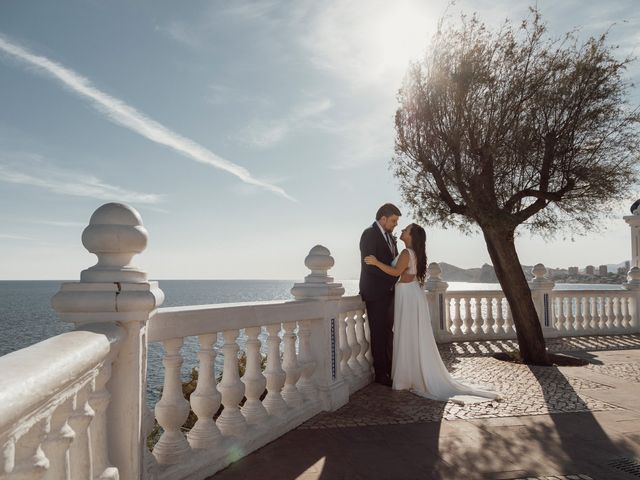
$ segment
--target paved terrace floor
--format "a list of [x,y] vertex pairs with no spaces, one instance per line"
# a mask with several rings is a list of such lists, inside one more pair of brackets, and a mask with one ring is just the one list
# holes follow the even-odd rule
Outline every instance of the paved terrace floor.
[[453,343],[440,346],[442,357],[455,376],[490,387],[503,393],[504,401],[463,406],[420,398],[408,392],[398,392],[377,384],[372,384],[353,395],[347,405],[335,412],[323,413],[215,475],[212,480],[249,479],[269,480],[300,479],[513,479],[528,478],[601,480],[640,479],[640,335],[559,338],[548,341],[549,351],[569,353],[589,360],[590,364],[583,367],[531,367],[498,361],[490,357],[493,352],[514,350],[517,345],[511,341]]

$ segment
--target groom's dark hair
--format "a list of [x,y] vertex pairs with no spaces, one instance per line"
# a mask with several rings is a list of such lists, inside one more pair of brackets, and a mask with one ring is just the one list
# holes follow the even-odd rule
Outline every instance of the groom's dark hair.
[[402,216],[400,210],[394,205],[390,203],[386,203],[379,208],[376,215],[376,220],[380,220],[383,216],[385,217],[389,217],[392,215]]

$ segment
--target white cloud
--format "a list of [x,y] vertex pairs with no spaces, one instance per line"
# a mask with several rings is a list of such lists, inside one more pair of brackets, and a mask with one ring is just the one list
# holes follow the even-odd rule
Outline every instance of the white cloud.
[[8,234],[4,234],[0,233],[0,239],[17,240],[23,240],[34,241],[35,239],[28,237],[17,235]]
[[137,133],[152,141],[170,148],[198,162],[206,164],[230,173],[246,183],[258,186],[278,194],[288,199],[293,200],[282,188],[262,181],[253,177],[248,170],[221,157],[199,144],[167,128],[154,120],[147,117],[122,101],[99,90],[86,78],[79,75],[73,71],[44,57],[33,54],[27,50],[0,37],[0,50],[50,75],[61,82],[75,93],[89,100],[91,104],[113,122]]
[[132,202],[146,204],[155,204],[162,201],[162,195],[131,191],[123,188],[106,183],[92,175],[87,175],[57,168],[43,161],[42,157],[22,155],[20,165],[8,163],[0,164],[0,181],[8,183],[31,186],[44,189],[57,194],[86,197],[102,200]]
[[186,46],[193,48],[199,48],[202,44],[199,38],[187,24],[177,21],[172,21],[166,26],[156,26],[156,30],[161,32],[167,35],[174,40]]
[[267,119],[261,118],[255,118],[250,121],[248,125],[237,134],[236,138],[241,142],[257,148],[266,148],[271,147],[279,143],[294,130],[298,130],[309,126],[310,121],[315,121],[332,107],[332,101],[326,98],[321,98],[301,103],[293,107],[285,116]]

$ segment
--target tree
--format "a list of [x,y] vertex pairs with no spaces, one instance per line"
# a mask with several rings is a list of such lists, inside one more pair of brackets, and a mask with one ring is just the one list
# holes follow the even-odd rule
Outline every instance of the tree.
[[524,229],[550,236],[570,226],[573,232],[583,233],[597,228],[597,221],[627,195],[629,186],[638,181],[639,123],[638,109],[629,107],[628,92],[632,85],[623,76],[631,58],[617,60],[605,34],[579,43],[577,30],[559,39],[550,38],[538,11],[532,8],[529,17],[516,26],[506,21],[500,29],[491,31],[475,16],[462,18],[458,26],[442,22],[423,61],[410,66],[398,95],[399,107],[396,113],[396,152],[391,165],[399,181],[404,200],[419,220],[469,231],[478,227],[483,233],[489,254],[513,316],[521,356],[526,363],[548,364],[544,339],[525,276],[521,268],[514,241],[515,235]]

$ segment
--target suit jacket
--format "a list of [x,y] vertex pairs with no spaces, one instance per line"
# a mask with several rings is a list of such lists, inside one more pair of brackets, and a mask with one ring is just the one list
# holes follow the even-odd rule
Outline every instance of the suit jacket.
[[364,256],[373,255],[380,261],[390,266],[397,253],[397,247],[394,246],[395,253],[392,253],[385,238],[375,221],[371,226],[363,231],[360,241],[361,267],[360,281],[359,284],[361,297],[366,301],[372,301],[378,299],[383,299],[392,295],[397,278],[385,273],[376,266],[364,264]]

